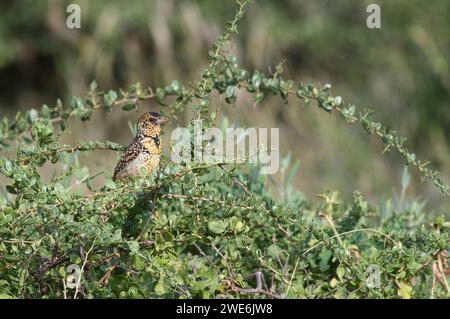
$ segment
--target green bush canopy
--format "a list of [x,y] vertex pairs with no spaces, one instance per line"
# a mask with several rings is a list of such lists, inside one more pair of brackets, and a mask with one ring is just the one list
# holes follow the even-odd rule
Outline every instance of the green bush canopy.
[[[254,96],[255,105],[269,95],[277,95],[291,106],[299,101],[307,107],[314,104],[324,112],[341,116],[344,123],[359,125],[369,134],[379,137],[386,151],[395,151],[403,157],[407,166],[416,169],[423,177],[431,180],[443,196],[449,196],[449,189],[436,172],[407,149],[404,139],[374,119],[370,110],[359,110],[345,99],[331,95],[331,85],[318,86],[293,82],[282,77],[283,65],[279,64],[271,75],[239,68],[236,58],[227,55],[225,48],[243,16],[247,2],[238,3],[236,16],[227,24],[225,33],[212,45],[208,63],[197,81],[185,87],[176,80],[166,87],[153,89],[136,84],[125,90],[100,90],[94,81],[84,98],[73,97],[68,106],[59,101],[52,108],[46,105],[17,114],[14,119],[4,118],[0,124],[0,151],[15,150],[15,157],[0,157],[0,173],[9,180],[0,197],[0,297],[7,298],[444,298],[450,296],[446,275],[448,271],[449,224],[444,217],[432,217],[424,208],[424,202],[386,199],[377,207],[370,206],[359,191],[355,191],[351,203],[343,203],[337,191],[326,191],[313,200],[306,198],[290,184],[299,167],[298,162],[292,163],[289,155],[281,162],[282,180],[276,183],[261,173],[258,165],[221,163],[217,164],[175,164],[165,158],[156,174],[134,178],[126,182],[112,182],[110,170],[103,174],[93,174],[77,160],[82,151],[92,157],[97,152],[123,151],[124,146],[107,141],[92,141],[71,145],[62,144],[59,139],[69,128],[69,119],[89,120],[94,112],[132,111],[139,107],[140,101],[153,100],[161,105],[162,113],[176,122],[178,112],[190,106],[196,119],[203,119],[205,127],[213,127],[219,115],[211,106],[211,94],[219,94],[227,104],[233,104],[243,90]],[[44,164],[58,167],[52,177],[45,181],[38,171]],[[410,181],[406,167],[402,179],[402,195]],[[93,181],[101,175],[105,178],[101,187],[93,187]]]

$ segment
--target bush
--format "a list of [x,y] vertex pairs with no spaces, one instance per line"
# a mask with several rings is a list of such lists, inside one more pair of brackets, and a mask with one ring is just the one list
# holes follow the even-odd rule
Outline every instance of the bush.
[[[111,173],[105,173],[104,187],[93,188],[93,180],[98,176],[77,162],[80,153],[106,150],[121,151],[124,147],[116,143],[95,141],[66,146],[59,141],[71,118],[88,121],[96,110],[134,110],[142,100],[153,100],[162,105],[164,114],[175,119],[179,111],[190,104],[195,115],[211,127],[218,115],[210,109],[210,94],[215,91],[233,105],[241,88],[253,95],[255,104],[269,94],[279,95],[286,103],[296,95],[307,107],[313,101],[323,111],[340,114],[348,124],[359,123],[367,133],[379,136],[387,151],[395,150],[403,156],[407,165],[417,168],[424,178],[430,178],[445,197],[449,195],[449,188],[427,164],[405,148],[405,139],[372,118],[370,110],[358,112],[355,106],[330,94],[330,86],[298,85],[282,77],[283,68],[280,64],[270,76],[238,68],[235,58],[226,56],[224,48],[237,28],[247,2],[243,2],[224,33],[211,48],[209,63],[198,82],[186,88],[176,81],[164,88],[143,88],[139,83],[126,90],[99,90],[94,81],[86,98],[74,98],[67,107],[60,101],[53,107],[45,106],[17,114],[14,120],[3,119],[0,126],[0,148],[9,149],[11,141],[16,141],[16,158],[0,157],[0,172],[10,180],[0,201],[0,296],[6,298],[140,298],[157,297],[194,298],[229,298],[252,297],[283,298],[409,298],[449,297],[449,289],[446,277],[448,270],[446,253],[449,241],[449,223],[442,217],[431,219],[420,202],[386,201],[379,208],[371,207],[359,192],[355,192],[352,204],[343,204],[337,191],[324,192],[317,203],[308,200],[290,185],[299,165],[290,166],[290,156],[282,160],[283,180],[277,187],[284,196],[276,201],[267,177],[260,174],[257,166],[219,164],[204,165],[192,164],[176,165],[165,159],[156,175],[138,177],[126,183],[111,181]],[[63,170],[46,182],[40,175],[38,169],[48,162],[59,165]],[[408,184],[408,174],[405,169],[402,195]]]

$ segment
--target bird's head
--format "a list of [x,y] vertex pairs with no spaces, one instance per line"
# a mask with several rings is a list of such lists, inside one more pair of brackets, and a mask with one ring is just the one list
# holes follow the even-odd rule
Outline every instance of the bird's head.
[[169,120],[158,113],[156,112],[148,112],[143,114],[142,114],[138,120],[137,126],[138,132],[139,133],[143,134],[145,136],[152,136],[159,135],[161,131],[161,125]]

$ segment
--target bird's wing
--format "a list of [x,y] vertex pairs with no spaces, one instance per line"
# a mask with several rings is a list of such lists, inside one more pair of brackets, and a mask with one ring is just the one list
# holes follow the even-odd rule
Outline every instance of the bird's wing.
[[136,137],[130,144],[121,159],[116,166],[114,172],[113,176],[113,180],[116,180],[117,174],[122,170],[130,163],[137,158],[139,154],[143,151],[142,146],[142,145]]

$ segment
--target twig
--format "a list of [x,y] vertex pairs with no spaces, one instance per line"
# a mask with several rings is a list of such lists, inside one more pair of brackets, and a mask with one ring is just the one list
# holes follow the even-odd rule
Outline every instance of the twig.
[[417,269],[413,275],[411,275],[409,279],[410,279],[415,276],[426,267],[434,260],[435,260],[438,255],[444,250],[440,249],[439,249],[432,253],[432,254],[430,258]]
[[444,269],[442,260],[442,256],[444,252],[442,252],[438,255],[437,264],[437,268],[441,276],[442,281],[442,285],[446,288],[447,293],[449,293],[450,292],[450,288],[446,278],[446,275]]
[[210,258],[206,254],[198,245],[194,243],[194,245],[201,255],[206,258],[208,262],[212,265],[214,264]]
[[325,219],[332,229],[335,236],[339,242],[340,246],[342,246],[343,248],[343,243],[335,226],[335,224],[333,220],[332,215],[329,213],[328,213],[323,214],[323,215]]
[[293,279],[295,275],[296,271],[300,258],[297,258],[293,271],[293,272],[290,279],[286,292],[286,296],[288,295],[290,288],[292,284]]
[[277,299],[282,299],[283,297],[277,294],[270,291],[264,290],[262,287],[263,280],[263,276],[261,271],[257,271],[254,275],[256,279],[257,285],[256,283],[256,288],[242,288],[235,286],[234,282],[231,282],[231,290],[237,292],[247,294],[264,294],[272,298]]
[[113,271],[119,266],[116,265],[114,265],[108,269],[104,275],[99,281],[98,283],[104,285],[105,287],[108,283],[110,277]]
[[[373,229],[366,228],[362,229],[357,229],[345,232],[335,235],[329,238],[332,239],[337,238],[342,236],[357,232],[373,232],[381,235],[388,239],[395,245],[397,245],[397,242],[388,235],[380,231]],[[309,252],[323,244],[325,243],[322,241],[308,249],[301,255],[304,256]]]
[[66,281],[65,283],[66,279],[64,278],[62,279],[63,287],[63,293],[64,299],[67,299],[67,294]]
[[85,256],[83,264],[81,268],[80,272],[76,285],[75,290],[74,299],[77,299],[77,296],[79,291],[79,287],[81,280],[81,278],[83,274],[84,268],[86,265],[88,257],[93,248],[95,244],[96,239],[95,237],[91,247],[90,248],[87,252]]
[[36,157],[36,155],[47,157],[51,155],[55,155],[59,153],[73,153],[77,151],[89,151],[106,150],[119,151],[123,151],[126,147],[122,145],[115,145],[114,143],[106,142],[102,142],[102,144],[92,145],[92,146],[80,144],[75,146],[64,146],[60,148],[45,152],[37,154],[33,154],[32,156],[27,156],[16,161],[17,163],[24,164],[28,164],[30,160]]
[[175,199],[187,199],[199,201],[203,201],[231,207],[235,208],[239,208],[251,210],[257,210],[260,208],[254,207],[256,206],[243,205],[235,205],[224,202],[226,201],[220,200],[216,200],[200,196],[191,195],[175,194],[162,194],[161,196],[162,198]]
[[[111,105],[110,107],[118,107],[129,104],[136,104],[141,100],[146,100],[153,99],[155,96],[151,90],[150,94],[145,95],[133,96],[126,96],[119,100],[114,101]],[[55,124],[57,124],[61,122],[67,118],[75,116],[76,112],[74,111],[70,112],[67,117],[58,116],[50,119],[50,123]],[[93,111],[103,109],[105,108],[105,104],[101,102],[99,104],[95,103],[91,108]],[[20,135],[30,132],[31,126],[28,126],[26,130],[19,134]],[[8,138],[8,136],[5,137]]]
[[211,243],[211,245],[213,248],[217,253],[225,262],[229,273],[232,278],[236,277],[235,276],[234,272],[229,264],[228,265],[227,257],[223,255],[220,251],[215,245]]
[[[247,188],[237,177],[233,176],[231,178],[235,184],[239,185],[244,191],[247,195],[251,195]],[[220,167],[225,173],[226,171],[223,166],[223,164],[218,164],[219,168]]]

